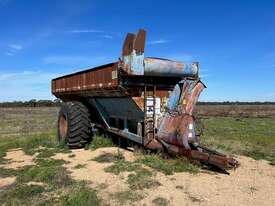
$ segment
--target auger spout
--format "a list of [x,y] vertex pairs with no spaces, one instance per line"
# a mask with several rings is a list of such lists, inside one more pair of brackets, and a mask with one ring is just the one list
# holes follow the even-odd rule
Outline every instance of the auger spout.
[[200,80],[188,79],[184,79],[176,85],[174,89],[169,98],[167,111],[164,116],[160,124],[157,134],[157,139],[169,150],[175,153],[184,155],[191,159],[197,160],[203,163],[215,166],[222,169],[226,169],[238,166],[238,162],[234,159],[225,155],[209,149],[204,147],[200,145],[200,137],[196,134],[196,130],[195,119],[193,115],[193,110],[201,92],[202,92],[205,86]]

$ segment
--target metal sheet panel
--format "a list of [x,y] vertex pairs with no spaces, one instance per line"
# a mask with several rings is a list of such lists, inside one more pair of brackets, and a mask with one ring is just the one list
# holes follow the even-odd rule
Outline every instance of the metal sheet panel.
[[143,120],[144,116],[143,112],[142,111],[136,104],[131,97],[126,97],[122,98],[97,98],[96,100],[104,109],[108,115],[108,116],[113,117],[124,119],[127,118],[125,119]]
[[101,68],[97,68],[88,70],[70,75],[62,77],[52,80],[52,93],[56,95],[60,94],[71,93],[78,93],[90,91],[111,90],[117,89],[118,87],[118,73],[117,64],[115,63],[116,64],[111,64]]

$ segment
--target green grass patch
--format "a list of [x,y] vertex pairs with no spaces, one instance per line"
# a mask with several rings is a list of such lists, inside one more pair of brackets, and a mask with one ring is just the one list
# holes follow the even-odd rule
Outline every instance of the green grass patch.
[[72,184],[73,184],[73,180],[70,178],[69,174],[63,166],[62,165],[66,162],[63,160],[43,159],[39,159],[37,165],[23,167],[25,168],[17,175],[17,181],[23,183],[31,181],[43,182],[48,184],[52,189],[64,187],[68,186]]
[[33,135],[27,135],[17,136],[11,139],[12,138],[8,138],[6,139],[2,138],[0,142],[0,158],[4,157],[7,150],[9,149],[18,148],[22,148],[25,153],[30,155],[34,154],[39,146],[45,147],[48,148],[58,148],[58,144],[56,140],[56,133],[54,132],[52,133],[48,133]]
[[4,164],[8,163],[9,160],[8,160],[4,158],[6,154],[6,149],[5,151],[1,151],[0,149],[0,164]]
[[127,182],[129,185],[130,189],[135,190],[141,190],[146,188],[147,189],[157,187],[161,185],[159,182],[151,178],[152,174],[152,172],[147,169],[143,168],[138,169],[140,170],[135,171],[135,173],[129,174],[128,177]]
[[92,140],[91,144],[89,145],[87,145],[86,149],[91,149],[93,150],[104,147],[111,147],[115,146],[111,138],[103,136],[95,135]]
[[77,155],[74,154],[71,154],[67,157],[72,158],[73,158]]
[[113,198],[117,200],[122,205],[126,205],[126,203],[130,203],[138,201],[144,198],[143,197],[141,194],[140,194],[136,192],[131,190],[126,190],[128,191],[118,192],[117,192],[111,195],[111,198]]
[[145,157],[139,160],[142,163],[156,170],[165,174],[166,175],[171,175],[175,173],[176,172],[183,172],[198,173],[199,171],[199,167],[196,165],[190,162],[186,159],[185,158],[165,159],[160,156],[156,155],[146,155]]
[[0,167],[0,178],[8,177],[10,176],[14,176],[19,175],[17,174],[21,171],[13,169],[9,168],[6,168]]
[[53,156],[57,153],[52,149],[41,149],[36,151],[40,153],[37,155],[37,158],[48,158]]
[[123,155],[120,153],[119,153],[115,155],[111,153],[105,153],[103,154],[98,156],[91,160],[101,163],[107,163],[114,162],[118,160],[123,160],[125,159]]
[[29,185],[21,184],[23,185],[19,185],[19,186],[14,188],[11,193],[12,195],[13,196],[14,196],[21,199],[25,198],[29,196],[33,196],[41,193],[45,191],[44,187],[39,185]]
[[68,147],[60,145],[58,145],[54,148],[49,148],[37,149],[33,149],[32,153],[36,152],[40,153],[37,156],[37,158],[48,158],[53,156],[57,153],[71,153],[71,150],[68,149]]
[[134,162],[130,162],[123,159],[119,160],[117,160],[114,164],[104,169],[105,172],[113,173],[117,175],[121,173],[122,172],[128,171],[129,172],[135,171],[141,168],[141,164]]
[[83,182],[81,182],[77,184],[70,190],[68,192],[66,195],[61,196],[59,205],[66,206],[74,206],[78,205],[83,206],[98,206],[100,205],[100,201],[98,197],[97,196],[95,191],[87,187],[85,183]]
[[10,189],[2,191],[0,195],[0,201],[1,205],[29,205],[31,200],[45,191],[45,188],[41,186],[37,185],[16,184],[15,184]]
[[275,157],[272,157],[270,160],[270,165],[271,165],[275,166]]
[[153,205],[154,206],[168,206],[169,205],[169,201],[166,199],[162,197],[158,197],[156,198],[152,201]]
[[245,155],[251,157],[255,159],[264,159],[268,160],[272,162],[275,157],[275,119],[269,118],[244,118],[222,117],[211,117],[202,119],[205,128],[204,135],[201,139],[202,140],[202,144],[209,147],[225,153],[234,154]]
[[86,166],[86,164],[78,164],[73,168],[78,169],[85,168]]
[[62,159],[58,159],[44,158],[37,158],[36,160],[35,158],[35,163],[39,165],[37,166],[44,167],[60,167],[66,163],[67,162]]
[[104,169],[106,173],[107,172],[113,173],[117,175],[121,173],[126,171],[128,172],[132,172],[132,173],[128,175],[127,183],[128,183],[130,188],[133,190],[141,190],[145,188],[147,188],[147,189],[160,186],[160,183],[152,178],[153,174],[150,170],[147,169],[142,166],[141,162],[135,161],[137,162],[131,162],[127,161],[123,158],[124,159],[117,159],[114,163],[114,164]]

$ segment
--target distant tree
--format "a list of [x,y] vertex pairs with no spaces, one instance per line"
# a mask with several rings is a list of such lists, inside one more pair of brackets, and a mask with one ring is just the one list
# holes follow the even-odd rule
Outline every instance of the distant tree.
[[61,102],[61,100],[60,99],[50,100],[40,100],[32,99],[28,101],[22,101],[4,102],[0,103],[0,107],[49,107],[60,106]]
[[32,107],[36,107],[37,101],[36,99],[31,99],[31,100],[27,102],[28,106]]

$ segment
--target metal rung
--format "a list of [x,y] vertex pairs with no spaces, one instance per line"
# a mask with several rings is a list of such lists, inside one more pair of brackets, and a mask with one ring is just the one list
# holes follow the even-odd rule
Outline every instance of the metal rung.
[[[156,100],[156,86],[145,86],[144,89],[144,136],[146,140],[148,140],[152,138],[155,138],[155,118]],[[148,104],[150,101],[150,105],[148,105]],[[152,102],[153,104],[152,106],[151,104]],[[149,92],[148,90],[149,87]]]
[[147,135],[149,133],[154,133],[154,130],[149,130],[151,131],[147,131]]

